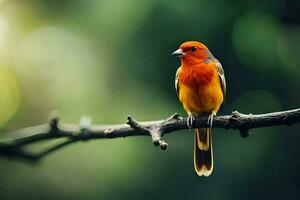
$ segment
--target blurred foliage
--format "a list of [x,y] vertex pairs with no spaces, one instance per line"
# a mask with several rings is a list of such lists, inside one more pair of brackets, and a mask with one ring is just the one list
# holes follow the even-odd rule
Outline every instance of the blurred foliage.
[[[197,40],[204,42],[222,63],[225,70],[228,87],[228,95],[221,113],[228,113],[234,110],[247,113],[262,113],[299,107],[300,75],[298,71],[300,64],[300,17],[299,13],[300,5],[298,0],[226,1],[193,0],[188,2],[180,1],[88,0],[0,0],[0,127],[2,132],[45,122],[50,111],[58,109],[64,122],[77,122],[82,115],[90,115],[95,123],[123,123],[128,113],[139,120],[150,120],[166,118],[175,112],[185,115],[175,93],[174,86],[174,76],[180,61],[169,55],[185,40]],[[289,127],[277,127],[254,130],[250,138],[242,139],[235,131],[214,129],[215,172],[208,178],[197,178],[193,170],[192,157],[193,134],[188,131],[166,136],[170,148],[165,153],[153,147],[148,137],[93,141],[71,145],[36,164],[19,162],[5,158],[0,159],[0,174],[1,178],[0,195],[1,199],[169,199],[190,199],[194,198],[213,199],[299,199],[300,160],[297,146],[300,127],[296,125]],[[46,142],[29,148],[36,150],[50,143]],[[1,134],[2,138],[14,136]]]

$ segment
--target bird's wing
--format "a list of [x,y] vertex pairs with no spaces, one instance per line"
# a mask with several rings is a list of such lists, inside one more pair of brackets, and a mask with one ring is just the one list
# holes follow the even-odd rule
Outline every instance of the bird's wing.
[[181,67],[179,67],[176,73],[175,80],[175,87],[177,95],[179,96],[179,88],[180,90],[179,85],[179,74],[181,70]]
[[224,71],[222,66],[220,62],[218,60],[216,61],[216,65],[218,72],[218,73],[220,80],[222,90],[224,99],[225,99],[226,95],[226,83]]

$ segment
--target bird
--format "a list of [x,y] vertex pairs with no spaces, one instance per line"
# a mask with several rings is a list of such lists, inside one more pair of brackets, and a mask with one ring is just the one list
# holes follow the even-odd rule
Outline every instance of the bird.
[[191,130],[193,127],[193,123],[196,117],[208,116],[207,124],[207,128],[196,128],[194,136],[194,165],[195,171],[198,176],[210,176],[213,170],[214,165],[213,160],[212,135],[212,130],[213,118],[215,117],[221,106],[224,102],[226,94],[226,83],[224,71],[222,66],[218,59],[216,59],[207,47],[203,43],[196,41],[189,41],[182,43],[178,49],[171,54],[178,57],[181,59],[181,65],[176,72],[175,81],[175,87],[177,95],[183,106],[183,107],[187,114],[187,125]]

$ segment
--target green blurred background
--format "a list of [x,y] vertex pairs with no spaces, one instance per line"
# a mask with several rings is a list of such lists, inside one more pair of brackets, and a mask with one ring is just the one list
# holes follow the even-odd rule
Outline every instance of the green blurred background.
[[[174,76],[180,61],[170,55],[185,40],[198,40],[204,42],[223,65],[228,85],[227,99],[221,113],[226,114],[234,110],[246,113],[263,113],[299,107],[300,97],[300,55],[300,0],[224,1],[196,0],[188,1],[110,0],[0,0],[0,118],[1,138],[15,137],[4,132],[46,122],[51,110],[58,110],[64,122],[77,123],[82,115],[92,116],[94,123],[101,124],[124,123],[128,113],[139,120],[153,120],[166,118],[176,112],[185,115],[174,90]],[[193,133],[188,131],[167,135],[168,150],[164,152],[153,146],[149,137],[136,137],[107,140],[96,140],[73,144],[50,155],[37,164],[24,163],[4,157],[0,157],[0,199],[229,199],[300,199],[299,184],[300,177],[299,124],[288,127],[276,127],[253,130],[250,137],[242,139],[236,130],[214,129],[215,170],[209,178],[196,177],[193,167]],[[50,144],[48,142],[28,149],[37,150]]]

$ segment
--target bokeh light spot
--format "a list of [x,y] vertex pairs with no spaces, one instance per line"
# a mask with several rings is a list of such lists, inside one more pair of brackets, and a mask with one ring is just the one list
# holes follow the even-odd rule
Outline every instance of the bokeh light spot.
[[300,50],[300,30],[299,26],[291,26],[285,28],[280,35],[279,39],[278,40],[278,49],[280,58],[284,64],[283,66],[282,64],[282,70],[292,73],[299,76],[299,72],[298,71],[300,64],[300,58],[299,54]]
[[6,18],[4,16],[0,15],[0,50],[3,49],[4,45],[5,42],[7,38],[6,37],[8,33],[8,24]]
[[[44,86],[44,89],[39,89],[38,86],[31,87],[31,92],[43,94],[47,90],[47,99],[42,94],[38,97],[28,99],[31,105],[39,105],[43,106],[45,102],[50,102],[50,98],[55,105],[55,109],[59,109],[60,111],[73,114],[74,116],[78,115],[84,111],[94,110],[94,104],[86,104],[84,103],[96,98],[95,94],[100,94],[105,96],[105,84],[100,84],[95,87],[91,87],[97,84],[97,80],[106,81],[105,75],[107,68],[103,55],[99,53],[97,59],[89,42],[73,32],[63,28],[48,26],[36,30],[27,35],[20,43],[15,54],[14,67],[19,75],[25,80],[24,84],[34,84],[38,83]],[[78,106],[79,104],[86,106]]]
[[15,115],[19,107],[20,101],[20,94],[19,85],[13,73],[6,68],[1,66],[0,67],[0,127],[2,126],[10,119]]
[[247,14],[237,20],[232,33],[232,37],[234,48],[238,57],[243,64],[248,67],[259,70],[263,70],[265,71],[275,67],[273,63],[279,63],[279,58],[277,48],[277,41],[279,36],[280,26],[276,20],[270,16],[266,15],[261,15]]

